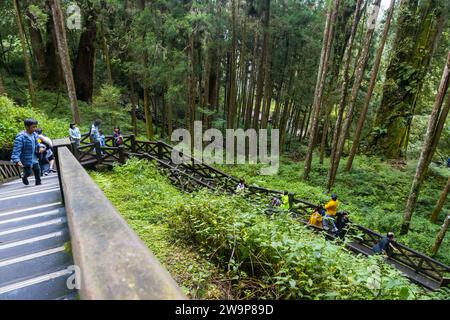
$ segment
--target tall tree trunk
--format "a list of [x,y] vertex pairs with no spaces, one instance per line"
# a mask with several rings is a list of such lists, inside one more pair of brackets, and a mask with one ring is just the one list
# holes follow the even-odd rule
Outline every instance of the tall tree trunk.
[[263,97],[264,79],[266,78],[266,74],[268,62],[269,35],[270,13],[270,0],[264,0],[264,8],[263,27],[264,31],[263,36],[263,42],[261,51],[261,55],[259,67],[256,91],[255,103],[253,119],[253,128],[258,129],[259,127],[259,121],[261,105],[262,97]]
[[334,160],[336,152],[336,148],[338,143],[342,122],[344,112],[348,94],[349,74],[350,63],[352,59],[353,43],[355,38],[358,25],[360,18],[362,1],[358,0],[353,20],[352,27],[345,51],[344,52],[344,58],[343,79],[341,84],[340,97],[336,120],[333,135],[331,146],[330,162],[328,174],[328,181],[332,173],[333,165]]
[[441,194],[435,207],[431,215],[430,220],[431,222],[436,223],[436,222],[443,207],[445,201],[450,190],[450,175],[445,186],[445,187]]
[[301,136],[299,141],[302,142],[305,138],[307,135],[310,123],[312,111],[313,111],[313,106],[310,106],[308,109],[308,114],[306,122],[306,125],[303,136]]
[[133,129],[133,133],[136,137],[137,135],[137,124],[136,111],[136,107],[138,104],[136,97],[135,87],[134,82],[134,78],[133,74],[130,74],[129,77],[130,95],[132,108],[131,111],[131,124]]
[[236,16],[236,0],[231,0],[232,12],[232,21],[231,25],[232,31],[232,41],[230,59],[230,67],[228,105],[227,128],[235,128],[236,110],[236,100],[237,96],[236,87],[237,78],[236,75],[237,71],[236,69],[237,51]]
[[62,71],[61,61],[58,56],[56,32],[50,2],[50,0],[46,0],[46,9],[48,13],[48,19],[46,25],[46,33],[47,35],[45,43],[45,65],[42,71],[42,77],[40,80],[41,86],[46,89],[51,90],[60,89],[61,84],[65,81]]
[[409,230],[410,223],[415,206],[430,163],[436,148],[439,139],[442,132],[442,128],[445,122],[450,106],[450,94],[444,108],[442,108],[445,95],[449,86],[450,78],[450,52],[449,52],[445,68],[444,69],[440,84],[428,125],[419,160],[414,178],[408,198],[406,206],[401,230],[401,234],[406,234]]
[[389,29],[392,18],[395,5],[395,0],[391,0],[391,2],[387,14],[382,37],[380,41],[380,44],[377,50],[376,55],[375,61],[373,67],[369,86],[367,94],[365,98],[364,104],[359,118],[357,128],[353,139],[353,143],[352,148],[348,157],[346,166],[345,170],[350,172],[353,162],[354,158],[357,152],[362,131],[364,124],[375,85],[381,61],[382,55],[388,34]]
[[38,23],[35,16],[30,12],[29,7],[30,4],[36,4],[35,0],[28,2],[28,7],[26,11],[26,15],[28,18],[28,27],[30,38],[31,45],[33,53],[37,67],[38,73],[38,78],[40,82],[43,79],[45,66],[46,63],[44,45],[41,33],[39,29]]
[[34,88],[32,77],[31,64],[29,55],[26,42],[26,38],[22,16],[19,1],[17,0],[13,0],[13,4],[14,6],[19,33],[19,36],[22,49],[25,67],[26,77],[28,84],[29,93],[31,101],[31,106],[36,109],[37,103]]
[[443,224],[436,238],[436,240],[434,244],[431,249],[431,256],[435,256],[437,253],[444,238],[449,226],[450,222],[450,213],[445,219]]
[[257,45],[259,40],[259,36],[257,31],[256,30],[255,34],[253,46],[253,49],[251,65],[251,75],[249,81],[249,85],[250,89],[248,91],[248,95],[246,104],[245,119],[244,128],[246,129],[250,128],[251,124],[252,115],[253,107],[253,99],[255,94],[255,90],[256,84],[255,85],[256,77],[256,71],[257,49]]
[[195,85],[196,81],[194,71],[194,36],[193,31],[189,37],[189,44],[187,48],[189,77],[188,82],[188,98],[187,113],[186,122],[187,120],[186,126],[191,134],[191,141],[192,149],[194,146],[194,132],[195,110],[195,100],[196,94]]
[[319,68],[315,90],[314,97],[310,135],[308,143],[308,150],[306,155],[305,164],[303,175],[303,179],[308,180],[311,169],[311,165],[315,140],[317,133],[316,133],[319,121],[320,109],[324,86],[328,67],[328,62],[332,45],[334,24],[337,16],[340,0],[334,0],[334,4],[331,8],[331,2],[328,10],[322,45],[321,60],[320,58]]
[[102,46],[104,57],[106,68],[107,74],[108,84],[112,86],[113,84],[113,79],[112,75],[111,62],[109,52],[109,50],[106,37],[104,21],[104,19],[102,16],[101,25],[101,34]]
[[[361,55],[357,64],[356,73],[351,93],[349,97],[348,109],[346,115],[335,151],[335,155],[331,164],[328,177],[327,190],[330,191],[334,183],[342,154],[347,134],[348,134],[352,120],[356,100],[360,87],[369,56],[369,50],[375,29],[374,27],[367,30]],[[381,0],[375,0],[373,4],[374,10],[378,10]],[[371,17],[376,21],[378,15],[378,11]]]
[[63,15],[61,9],[59,0],[50,0],[52,12],[57,43],[63,74],[66,82],[69,99],[72,112],[73,120],[75,123],[80,124],[80,118],[78,109],[78,105],[75,86],[72,71],[69,54],[68,51],[66,33],[63,22],[64,20]]
[[[81,35],[78,50],[74,72],[74,76],[77,92],[77,98],[90,104],[92,103],[93,89],[94,73],[95,45],[97,30],[96,22],[97,14],[91,6],[88,11],[85,28]],[[89,6],[93,5],[88,1]]]
[[[4,87],[2,74],[0,71],[0,96],[5,95],[6,95],[5,87]],[[1,68],[0,70],[1,72]]]
[[387,69],[383,89],[383,96],[374,121],[374,127],[380,128],[379,133],[373,133],[370,143],[372,151],[378,154],[384,159],[396,159],[405,157],[406,149],[404,145],[408,127],[413,115],[418,95],[426,76],[436,43],[439,37],[439,25],[442,21],[444,6],[438,1],[422,1],[419,7],[418,0],[402,0],[399,10],[400,14],[398,18],[396,35],[393,43],[392,54]]

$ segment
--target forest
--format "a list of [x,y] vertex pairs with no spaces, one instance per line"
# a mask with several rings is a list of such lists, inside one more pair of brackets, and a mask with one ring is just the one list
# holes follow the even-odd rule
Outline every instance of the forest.
[[[69,123],[76,123],[82,134],[91,133],[93,121],[100,118],[104,135],[112,135],[115,127],[141,141],[163,141],[172,145],[174,132],[182,128],[191,133],[194,143],[194,125],[200,120],[202,130],[215,129],[224,134],[231,129],[277,132],[280,163],[277,175],[260,175],[261,163],[216,164],[212,166],[253,186],[292,192],[296,198],[325,206],[333,193],[338,196],[338,209],[348,212],[351,221],[383,235],[393,231],[398,242],[445,265],[450,265],[450,241],[447,233],[450,220],[450,123],[447,118],[450,106],[450,2],[445,0],[5,0],[0,3],[0,160],[10,161],[16,135],[24,129],[22,120],[34,117],[50,139],[69,137]],[[355,255],[345,250],[346,241],[329,241],[297,221],[288,210],[281,209],[272,215],[264,214],[271,201],[261,196],[256,202],[238,194],[230,196],[202,189],[189,193],[179,190],[153,162],[131,156],[123,165],[89,167],[89,175],[190,299],[450,299],[450,287],[444,285],[439,290],[429,291],[410,281],[378,255]],[[379,291],[365,285],[373,277],[374,267],[380,275]],[[252,147],[247,143],[245,153]]]

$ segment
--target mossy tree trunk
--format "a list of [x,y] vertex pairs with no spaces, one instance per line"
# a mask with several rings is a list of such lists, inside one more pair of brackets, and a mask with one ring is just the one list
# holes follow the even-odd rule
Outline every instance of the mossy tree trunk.
[[450,222],[450,213],[445,219],[443,224],[436,238],[436,240],[434,244],[431,249],[431,255],[434,256],[436,255],[445,236],[449,226]]
[[370,142],[371,148],[374,153],[378,154],[384,159],[393,159],[404,158],[407,145],[407,132],[413,116],[417,98],[428,70],[441,29],[438,25],[442,23],[444,3],[437,0],[422,1],[419,5],[419,0],[403,0],[400,6],[400,11],[397,26],[397,30],[394,41],[390,60],[387,69],[383,90],[383,94],[380,106],[375,117],[373,137]]

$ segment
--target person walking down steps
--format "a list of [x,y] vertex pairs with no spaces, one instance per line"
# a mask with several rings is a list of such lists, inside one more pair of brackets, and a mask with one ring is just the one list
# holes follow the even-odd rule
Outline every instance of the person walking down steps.
[[39,163],[39,153],[43,153],[45,149],[38,141],[39,137],[35,131],[39,122],[33,119],[25,119],[24,122],[25,130],[19,133],[15,138],[11,161],[21,168],[23,168],[22,182],[26,185],[29,185],[28,177],[34,172],[35,180],[35,185],[41,185],[41,175]]

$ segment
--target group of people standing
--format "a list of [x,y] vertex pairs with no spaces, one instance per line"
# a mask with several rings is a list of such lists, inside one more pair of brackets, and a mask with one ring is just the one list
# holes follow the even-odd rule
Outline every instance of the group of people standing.
[[[100,130],[101,120],[97,119],[92,124],[90,128],[89,135],[91,143],[99,142],[101,148],[106,146],[106,138],[104,134],[102,128]],[[69,136],[71,140],[79,147],[81,139],[81,134],[79,129],[75,123],[71,123],[69,130]],[[113,146],[116,147],[123,144],[123,137],[121,133],[120,128],[116,126],[113,132]]]
[[35,185],[41,185],[41,176],[45,176],[57,171],[54,167],[55,163],[52,140],[43,133],[43,129],[37,127],[39,122],[34,119],[29,118],[24,120],[24,125],[25,129],[16,136],[14,143],[11,161],[21,168],[23,168],[22,176],[22,181],[25,185],[29,185],[28,177],[33,173],[35,177]]

